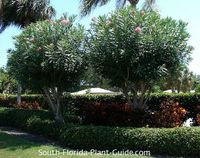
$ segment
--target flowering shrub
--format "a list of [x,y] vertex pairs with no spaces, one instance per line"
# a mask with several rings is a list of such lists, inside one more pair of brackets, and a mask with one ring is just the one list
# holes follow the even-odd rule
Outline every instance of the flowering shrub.
[[[189,34],[186,30],[187,24],[181,21],[177,21],[170,18],[162,18],[157,12],[148,12],[140,11],[130,8],[123,8],[111,13],[111,14],[92,19],[91,27],[88,31],[85,44],[85,47],[88,52],[88,57],[90,64],[98,74],[109,80],[111,85],[120,88],[127,100],[129,100],[129,105],[132,105],[132,109],[144,109],[146,100],[144,99],[144,95],[147,91],[151,91],[153,83],[160,81],[161,78],[167,75],[166,71],[177,69],[183,62],[187,61],[190,57],[192,47],[188,45]],[[129,92],[133,94],[134,98],[132,104],[129,96]]]
[[136,33],[139,33],[143,30],[139,27],[136,27],[135,30]]
[[[11,49],[10,52],[8,62],[8,68],[11,74],[24,86],[33,90],[40,91],[48,100],[49,106],[54,114],[55,118],[58,122],[64,122],[61,111],[60,106],[62,95],[64,90],[70,90],[79,85],[81,77],[86,67],[86,59],[85,61],[86,54],[83,48],[84,34],[84,28],[82,25],[75,23],[75,16],[70,16],[64,15],[62,18],[54,21],[50,20],[41,21],[30,25],[24,29],[22,33],[15,38],[15,49]],[[31,106],[25,104],[26,108],[27,107]]]
[[185,115],[186,117],[187,112],[184,108],[180,106],[179,102],[169,101],[168,100],[161,103],[161,111],[155,113],[155,118],[158,125],[158,126],[169,127],[180,127],[182,125]]

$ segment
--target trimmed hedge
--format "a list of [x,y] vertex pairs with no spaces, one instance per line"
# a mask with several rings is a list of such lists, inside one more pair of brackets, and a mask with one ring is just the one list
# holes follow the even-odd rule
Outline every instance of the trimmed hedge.
[[90,150],[88,149],[109,150],[117,149],[120,150],[131,150],[135,151],[138,150],[149,151],[153,154],[167,155],[176,156],[200,156],[200,127],[186,128],[160,129],[156,128],[116,128],[106,127],[96,126],[98,127],[92,126],[75,126],[73,127],[66,127],[61,133],[61,142],[67,146],[73,148],[83,149]]
[[45,136],[53,139],[57,137],[59,132],[59,126],[56,125],[52,115],[50,114],[52,113],[42,110],[39,111],[37,110],[17,109],[13,108],[2,108],[1,106],[0,111],[0,126],[8,126],[17,128],[30,132]]
[[161,128],[124,128],[114,127],[92,126],[83,126],[68,124],[62,127],[57,125],[52,119],[50,114],[45,111],[25,110],[21,109],[5,108],[0,108],[0,126],[7,126],[16,127],[32,133],[40,134],[58,141],[62,144],[75,149],[83,149],[88,150],[92,149],[103,150],[111,150],[115,149],[122,150],[126,150],[126,149],[134,151],[139,150],[149,151],[153,154],[169,155],[174,156],[200,156],[200,127],[184,128],[167,128],[169,129]]
[[[28,103],[32,103],[37,102],[39,103],[41,107],[45,107],[45,110],[48,106],[42,95],[36,95],[32,94],[34,95],[23,95],[21,96],[22,100],[23,101]],[[17,97],[16,95],[6,95],[0,94],[0,106],[7,107],[12,107],[16,105]]]
[[[106,125],[116,126],[132,126],[139,127],[148,125],[152,126],[151,123],[153,121],[150,114],[161,110],[161,104],[165,99],[178,101],[182,107],[189,111],[184,119],[192,117],[192,118],[196,119],[198,114],[200,114],[200,94],[193,93],[183,94],[184,93],[176,94],[160,93],[158,94],[152,94],[147,102],[149,109],[147,113],[143,115],[138,115],[138,113],[131,113],[126,111],[126,99],[121,95],[66,95],[63,101],[64,109],[65,113],[77,116],[82,119],[82,123],[85,124]],[[48,106],[44,99],[42,95],[22,95],[22,101],[29,103],[31,102],[34,106],[36,101],[43,109],[48,109]],[[12,95],[10,96],[0,96],[0,106],[7,106],[12,107],[16,102],[16,96]],[[148,120],[152,120],[149,124]],[[78,118],[74,117],[75,121]],[[144,120],[142,122],[137,120]],[[29,106],[32,104],[26,104]]]
[[[182,106],[190,111],[194,111],[194,106],[196,111],[196,106],[200,106],[200,93],[181,93],[177,94],[169,93],[154,93],[152,94],[151,94],[147,102],[147,106],[148,105],[150,109],[158,109],[160,105],[161,102],[166,99],[179,101]],[[114,103],[118,104],[125,103],[126,99],[121,95],[91,95],[88,94],[84,95],[66,95],[64,98],[63,103],[66,105],[73,105],[77,107],[83,105],[93,102],[110,103]],[[46,107],[47,107],[47,104],[44,99],[42,95],[22,95],[22,101],[29,102],[33,102],[37,101],[41,106]],[[16,95],[0,95],[0,106],[13,106],[16,102]]]

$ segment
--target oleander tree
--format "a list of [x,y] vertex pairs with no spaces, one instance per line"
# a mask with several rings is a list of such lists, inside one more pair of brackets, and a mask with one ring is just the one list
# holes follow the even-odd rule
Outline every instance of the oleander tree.
[[[97,73],[101,74],[105,78],[110,80],[112,85],[121,88],[122,91],[127,99],[130,106],[134,109],[143,109],[147,108],[146,103],[147,97],[145,95],[149,94],[154,83],[158,82],[161,78],[166,76],[169,70],[176,69],[183,63],[187,64],[190,58],[192,47],[188,45],[189,34],[186,30],[187,24],[181,21],[177,21],[170,18],[161,18],[159,14],[155,12],[135,11],[130,7],[115,11],[108,15],[92,19],[91,28],[88,33],[86,42],[87,50],[90,55],[90,61]],[[131,99],[129,94],[133,94],[133,98]]]
[[59,122],[64,123],[61,110],[61,100],[63,96],[63,91],[68,91],[79,83],[80,76],[84,72],[85,68],[85,55],[83,47],[84,35],[84,27],[80,25],[75,23],[75,16],[66,16],[56,21],[47,20],[38,22],[27,27],[20,35],[15,38],[15,49],[11,50],[9,54],[8,63],[8,68],[11,74],[23,85],[32,89],[37,89],[41,90],[49,105],[55,117],[55,120]]

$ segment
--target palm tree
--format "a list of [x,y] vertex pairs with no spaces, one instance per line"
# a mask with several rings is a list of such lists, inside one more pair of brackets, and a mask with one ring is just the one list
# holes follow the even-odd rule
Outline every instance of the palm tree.
[[[85,16],[89,14],[90,12],[98,6],[102,6],[107,4],[107,3],[111,1],[109,0],[81,0],[81,16]],[[119,8],[123,7],[126,3],[127,1],[129,2],[131,6],[135,8],[138,3],[141,0],[116,0],[116,7]],[[147,10],[153,10],[153,7],[152,6],[155,2],[155,0],[145,0],[145,2],[143,8]]]
[[190,92],[191,89],[192,91],[192,87],[194,83],[193,77],[194,79],[194,74],[192,72],[191,73],[187,67],[183,72],[182,77],[182,83],[181,90],[185,93],[186,92]]
[[0,0],[0,33],[5,30],[5,28],[11,25],[14,25],[20,27],[25,27],[31,23],[39,20],[43,20],[51,18],[55,15],[55,9],[51,6],[50,5],[50,0]]

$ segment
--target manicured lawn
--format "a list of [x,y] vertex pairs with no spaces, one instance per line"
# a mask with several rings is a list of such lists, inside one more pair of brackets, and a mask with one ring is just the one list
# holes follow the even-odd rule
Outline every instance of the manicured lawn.
[[[61,148],[50,145],[45,145],[33,142],[17,136],[10,135],[3,133],[2,134],[0,130],[0,157],[3,158],[40,158],[38,157],[45,158],[49,157],[54,158],[77,158],[81,157],[86,158],[98,158],[100,157],[105,158],[103,157],[110,158],[124,158],[122,157],[131,158],[136,158],[134,157],[140,158],[144,158],[146,157],[136,156],[124,156],[106,155],[108,156],[103,155],[99,156],[100,155],[91,155],[91,153],[90,153],[87,155],[80,155],[82,156],[67,154],[61,156],[57,155],[56,157],[55,153],[54,156],[47,156],[41,155],[41,153],[48,152],[52,154],[53,154],[52,152],[58,151],[61,153],[63,153]],[[65,150],[65,152],[72,152],[72,150]]]

